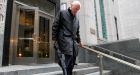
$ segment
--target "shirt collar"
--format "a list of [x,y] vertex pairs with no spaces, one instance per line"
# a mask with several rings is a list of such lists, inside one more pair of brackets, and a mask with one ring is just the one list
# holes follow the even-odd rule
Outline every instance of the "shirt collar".
[[68,10],[70,14],[70,15],[74,17],[74,16],[71,11],[69,7]]

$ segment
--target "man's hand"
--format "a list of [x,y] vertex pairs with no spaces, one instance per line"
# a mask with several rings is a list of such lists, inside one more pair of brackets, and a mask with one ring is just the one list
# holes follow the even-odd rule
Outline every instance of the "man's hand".
[[80,41],[79,46],[82,47],[83,47],[82,43]]

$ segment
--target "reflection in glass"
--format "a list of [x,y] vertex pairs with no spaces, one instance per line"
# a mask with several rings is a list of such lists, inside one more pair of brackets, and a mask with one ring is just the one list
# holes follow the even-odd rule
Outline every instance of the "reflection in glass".
[[21,2],[25,4],[27,4],[34,7],[39,7],[39,9],[43,11],[52,15],[55,15],[55,4],[51,1],[55,1],[53,0],[15,0]]
[[19,21],[18,36],[17,51],[17,57],[33,57],[33,40],[32,36],[34,31],[34,14],[35,14],[33,10],[21,9],[20,10]]
[[48,58],[49,56],[49,19],[45,18],[40,16],[39,21],[39,35],[40,39],[39,43],[38,56],[38,57],[43,58]]

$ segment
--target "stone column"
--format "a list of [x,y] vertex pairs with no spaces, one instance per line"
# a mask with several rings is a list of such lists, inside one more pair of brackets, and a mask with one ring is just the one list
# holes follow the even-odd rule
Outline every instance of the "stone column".
[[2,65],[2,61],[3,51],[3,46],[4,38],[4,34],[5,22],[6,14],[7,0],[0,0],[0,67]]

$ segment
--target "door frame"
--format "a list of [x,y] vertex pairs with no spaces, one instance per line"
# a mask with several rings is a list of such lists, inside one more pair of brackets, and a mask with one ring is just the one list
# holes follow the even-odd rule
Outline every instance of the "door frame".
[[[54,17],[51,16],[46,13],[43,12],[41,11],[39,11],[39,18],[41,15],[43,17],[49,19],[49,54],[50,55],[49,58],[37,58],[37,61],[38,63],[44,62],[44,63],[51,63],[51,62],[54,62],[55,58],[54,56],[55,54],[54,54],[53,45],[52,46],[53,42],[52,42],[52,30],[51,30],[52,29],[53,19]],[[38,32],[38,33],[40,33]],[[39,25],[38,26],[39,26]],[[39,28],[39,27],[38,27]]]
[[[52,29],[52,25],[54,18],[54,16],[47,13],[38,9],[37,7],[33,7],[22,3],[17,1],[15,1],[14,4],[14,9],[15,11],[14,10],[13,12],[13,16],[16,16],[16,12],[15,12],[17,10],[17,5],[20,5],[25,7],[26,9],[26,7],[32,9],[36,10],[35,11],[36,17],[37,17],[35,21],[35,27],[33,28],[38,28],[39,24],[39,17],[40,14],[46,15],[51,21],[50,20],[49,31],[49,37],[50,35],[49,39],[50,43],[49,42],[50,48],[50,57],[48,59],[42,58],[41,59],[37,58],[37,51],[38,47],[37,43],[34,43],[34,47],[32,47],[36,49],[35,50],[33,53],[33,57],[30,58],[31,57],[26,58],[26,56],[23,61],[27,61],[31,59],[32,58],[34,64],[35,62],[35,64],[38,63],[38,60],[47,60],[46,64],[47,63],[54,62],[55,60],[55,54],[53,48],[53,44],[52,46],[53,42],[51,38],[52,38],[51,32],[52,34],[52,30],[50,29]],[[27,64],[23,62],[24,63],[17,63],[16,58],[17,60],[16,52],[17,54],[17,48],[16,50],[17,42],[17,37],[14,36],[18,34],[18,30],[17,32],[14,27],[19,27],[15,25],[19,23],[16,23],[16,22],[18,18],[17,19],[13,18],[12,21],[12,27],[11,26],[12,29],[11,30],[12,34],[11,32],[10,45],[10,52],[9,59],[10,57],[9,62],[9,64]],[[39,31],[38,32],[39,28],[38,30],[34,29],[36,30],[34,31],[38,33]],[[34,36],[40,36],[38,34]],[[19,14],[18,15],[19,17]],[[14,32],[16,33],[13,33]]]
[[[34,12],[34,23],[33,27],[34,25],[33,30],[33,34],[39,32],[37,31],[38,21],[38,7],[24,6],[18,5],[16,6],[17,12],[16,21],[15,26],[16,24],[15,28],[16,27],[15,31],[16,29],[15,34],[16,35],[14,35],[16,39],[15,47],[14,54],[15,52],[14,59],[15,57],[15,62],[13,63],[20,64],[24,64],[25,63],[26,64],[31,63],[32,64],[36,64],[34,63],[38,60],[36,60],[37,56],[36,51],[37,53],[38,46],[36,41],[36,37],[39,35],[34,35],[34,37],[32,37],[29,39],[27,40],[32,40],[33,42],[33,56],[31,57],[17,57],[17,53],[18,39],[19,39],[18,34],[19,30],[18,32],[19,28],[19,21],[20,13],[20,9],[31,10]],[[23,38],[24,41],[26,38]]]

